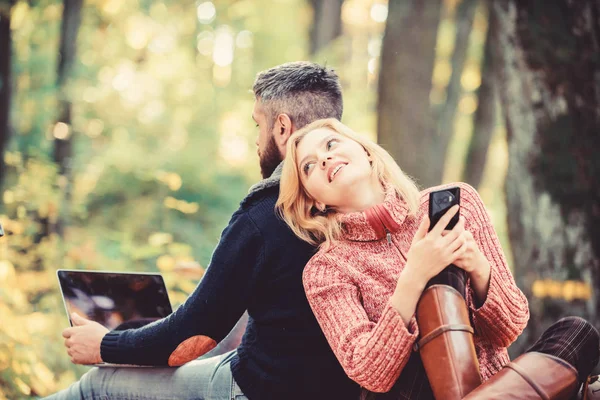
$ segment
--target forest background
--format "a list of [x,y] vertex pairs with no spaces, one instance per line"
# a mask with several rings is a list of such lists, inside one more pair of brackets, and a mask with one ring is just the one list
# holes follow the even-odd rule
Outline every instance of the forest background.
[[518,283],[529,298],[532,318],[526,331],[509,351],[516,356],[553,321],[565,315],[582,315],[598,326],[600,239],[600,139],[600,1],[592,0],[567,1],[463,0],[261,0],[0,0],[0,220],[7,234],[0,241],[0,400],[46,395],[66,386],[88,369],[70,364],[60,333],[68,324],[55,276],[57,268],[128,271],[159,271],[164,275],[174,307],[181,303],[197,284],[226,223],[251,184],[260,179],[255,146],[257,131],[250,117],[254,98],[250,90],[257,72],[285,62],[308,59],[334,68],[341,77],[345,102],[343,123],[382,144],[423,187],[462,179],[477,188],[486,203]]

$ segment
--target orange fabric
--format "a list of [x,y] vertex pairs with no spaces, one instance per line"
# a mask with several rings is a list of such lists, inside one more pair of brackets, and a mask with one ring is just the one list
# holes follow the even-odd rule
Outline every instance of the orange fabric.
[[173,352],[170,356],[168,361],[168,365],[173,367],[182,365],[197,358],[211,350],[216,346],[216,341],[208,336],[198,335],[187,339],[180,344]]

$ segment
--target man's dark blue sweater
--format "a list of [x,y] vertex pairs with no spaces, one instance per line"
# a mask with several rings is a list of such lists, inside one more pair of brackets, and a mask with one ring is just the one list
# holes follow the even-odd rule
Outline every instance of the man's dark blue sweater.
[[104,362],[146,365],[167,365],[169,358],[179,345],[188,339],[200,335],[219,341],[225,337],[247,308],[249,316],[248,325],[241,344],[231,364],[233,376],[244,393],[250,400],[290,399],[358,399],[359,387],[347,377],[331,350],[308,304],[302,285],[302,274],[305,264],[316,251],[313,247],[297,238],[274,211],[279,189],[280,165],[271,177],[256,185],[242,202],[223,232],[204,277],[189,298],[169,317],[138,329],[109,332],[101,342],[101,355]]

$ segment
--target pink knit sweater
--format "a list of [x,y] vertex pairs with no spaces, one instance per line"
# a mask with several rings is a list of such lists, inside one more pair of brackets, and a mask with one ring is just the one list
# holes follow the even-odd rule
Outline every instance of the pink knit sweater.
[[485,255],[491,266],[490,284],[486,300],[479,309],[474,305],[472,288],[468,287],[467,300],[475,333],[475,344],[483,379],[487,380],[509,362],[507,348],[520,334],[526,326],[529,316],[528,303],[525,296],[516,285],[485,207],[476,190],[463,182],[427,189],[421,193],[421,203],[416,217],[407,217],[407,209],[404,202],[398,198],[393,190],[387,190],[383,207],[400,227],[391,233],[391,243],[369,224],[364,211],[342,215],[345,230],[344,236],[328,249],[319,251],[309,262],[304,271],[303,282],[310,305],[333,350],[349,377],[368,390],[375,392],[388,392],[399,377],[410,356],[413,345],[420,334],[414,315],[407,328],[398,312],[390,305],[389,300],[395,289],[397,280],[406,263],[406,256],[417,228],[428,211],[428,192],[455,185],[461,188],[461,214],[465,219],[465,228],[472,232],[479,248]]

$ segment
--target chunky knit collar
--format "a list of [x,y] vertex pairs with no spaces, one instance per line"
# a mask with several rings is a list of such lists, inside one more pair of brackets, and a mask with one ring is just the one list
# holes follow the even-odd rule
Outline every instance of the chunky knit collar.
[[341,214],[340,218],[344,228],[343,237],[348,240],[359,241],[370,241],[379,240],[386,237],[387,233],[393,233],[399,230],[406,218],[408,213],[408,208],[406,204],[391,186],[384,184],[385,192],[384,202],[361,212],[357,212]]

